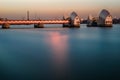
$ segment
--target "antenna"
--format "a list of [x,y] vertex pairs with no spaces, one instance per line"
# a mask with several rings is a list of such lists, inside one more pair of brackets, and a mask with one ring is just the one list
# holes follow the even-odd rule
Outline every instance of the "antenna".
[[29,20],[29,11],[27,11],[27,20]]

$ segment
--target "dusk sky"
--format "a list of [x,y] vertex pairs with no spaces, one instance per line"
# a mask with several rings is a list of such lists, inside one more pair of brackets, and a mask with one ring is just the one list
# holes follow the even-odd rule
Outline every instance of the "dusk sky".
[[26,18],[26,13],[28,9],[29,11],[32,19],[33,18],[38,17],[42,18],[46,18],[46,17],[50,18],[54,17],[52,18],[59,18],[63,16],[63,15],[67,15],[73,11],[77,12],[80,17],[85,18],[90,14],[92,14],[94,16],[98,16],[99,12],[103,9],[108,9],[111,13],[113,17],[116,16],[116,17],[120,17],[120,0],[0,0],[0,17],[6,18],[4,17],[16,19]]

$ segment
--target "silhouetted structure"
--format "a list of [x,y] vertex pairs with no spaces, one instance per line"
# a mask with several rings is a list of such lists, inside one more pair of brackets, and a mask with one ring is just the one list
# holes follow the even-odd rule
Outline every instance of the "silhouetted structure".
[[4,20],[4,18],[0,18],[0,21]]
[[113,18],[113,24],[120,24],[120,18]]
[[86,19],[82,21],[81,20],[81,24],[87,24],[88,19],[87,21]]
[[97,23],[97,18],[96,18],[91,15],[89,15],[88,18],[87,22],[87,26],[90,27],[98,26]]
[[[65,16],[64,14],[63,19],[63,20],[67,20],[70,21],[70,17],[69,16]],[[63,24],[63,27],[70,27],[70,23],[65,24],[67,23]]]
[[118,21],[120,25],[120,17],[118,20]]

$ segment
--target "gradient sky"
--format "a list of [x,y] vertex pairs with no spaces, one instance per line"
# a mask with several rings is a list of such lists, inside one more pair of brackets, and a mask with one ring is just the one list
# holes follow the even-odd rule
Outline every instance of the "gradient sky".
[[0,0],[0,17],[4,17],[5,19],[5,17],[9,18],[18,19],[26,18],[26,13],[28,9],[30,12],[31,19],[32,18],[38,17],[43,18],[59,18],[63,16],[63,15],[67,15],[73,11],[77,12],[80,17],[85,18],[90,14],[92,14],[94,16],[98,16],[99,12],[103,9],[108,9],[111,13],[113,17],[116,16],[116,17],[120,17],[120,0]]

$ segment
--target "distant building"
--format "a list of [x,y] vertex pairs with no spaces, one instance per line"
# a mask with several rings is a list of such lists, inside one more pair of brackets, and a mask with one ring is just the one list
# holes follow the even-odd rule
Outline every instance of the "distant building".
[[87,24],[87,20],[82,18],[80,20],[81,25],[82,24]]
[[83,22],[84,20],[85,19],[81,18],[80,21]]
[[113,18],[113,24],[118,24],[119,23],[119,19],[115,18]]
[[88,16],[87,25],[88,27],[99,26],[97,24],[98,18],[96,17],[94,17],[91,15]]
[[0,18],[0,21],[4,20],[4,18]]
[[120,25],[120,18],[118,20]]
[[[63,16],[63,20],[69,20],[70,22],[70,17],[65,15]],[[70,27],[70,23],[66,24],[63,24],[63,27]]]
[[113,22],[111,14],[109,13],[110,12],[105,9],[104,9],[100,12],[98,22],[98,26],[108,27],[112,27]]
[[120,24],[120,18],[118,18],[114,17],[113,20],[113,24]]

